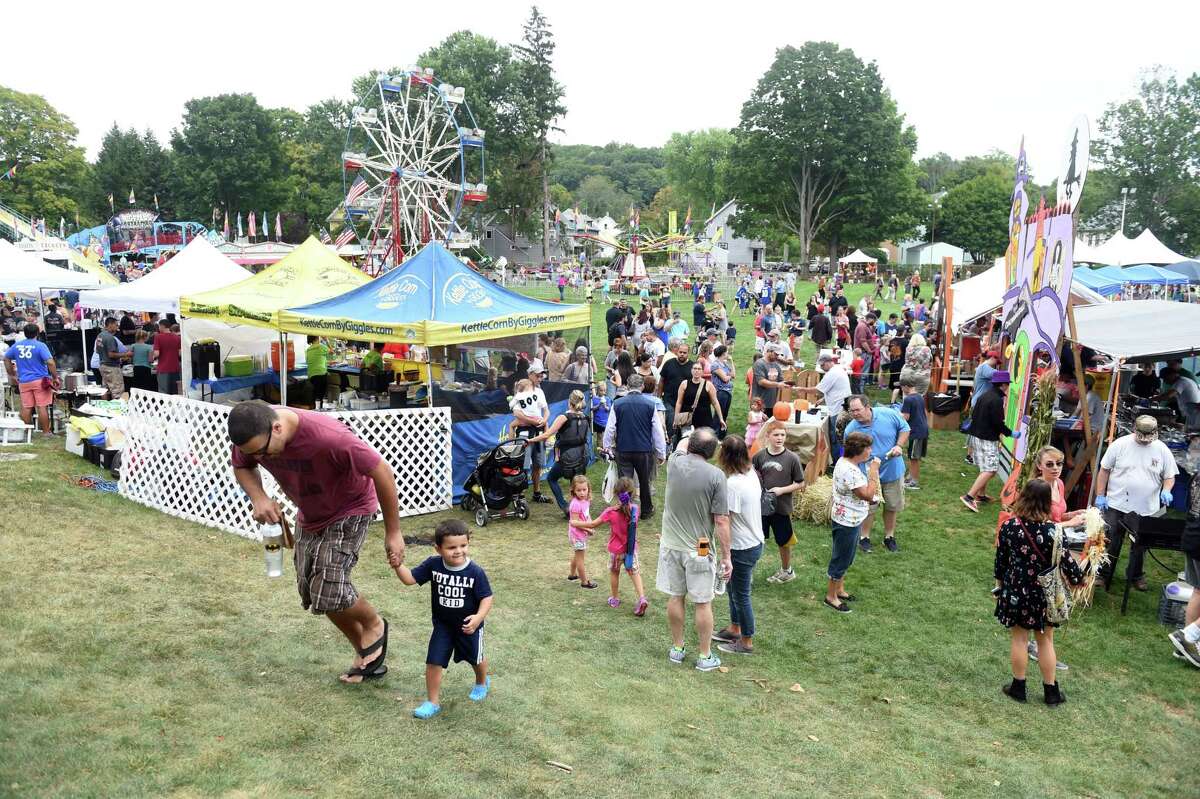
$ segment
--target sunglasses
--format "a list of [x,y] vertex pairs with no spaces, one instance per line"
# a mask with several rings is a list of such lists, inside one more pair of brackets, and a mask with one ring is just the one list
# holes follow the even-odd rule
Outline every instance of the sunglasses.
[[269,447],[273,433],[273,428],[269,428],[268,435],[265,445],[258,451],[248,454],[247,456],[254,459],[258,459],[268,454]]
[[1064,461],[1048,461],[1043,464],[1047,468],[1060,468],[1064,465]]

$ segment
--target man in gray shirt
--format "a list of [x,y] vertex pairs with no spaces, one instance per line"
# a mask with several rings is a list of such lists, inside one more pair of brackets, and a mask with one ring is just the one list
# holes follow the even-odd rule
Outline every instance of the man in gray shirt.
[[772,344],[768,343],[762,358],[755,362],[753,369],[753,375],[754,389],[752,397],[762,398],[765,413],[770,414],[777,400],[778,394],[778,389],[786,385],[782,380],[783,371],[782,365],[778,360],[778,349]]
[[104,329],[97,338],[95,347],[100,357],[100,369],[101,377],[105,386],[108,390],[110,399],[114,400],[121,399],[125,391],[124,380],[120,362],[132,356],[132,349],[122,353],[116,334],[118,327],[118,323],[116,319],[110,316],[105,319]]
[[656,588],[670,597],[667,604],[669,628],[674,643],[668,654],[671,663],[682,664],[685,656],[684,640],[685,596],[693,602],[699,653],[696,669],[709,672],[720,666],[720,661],[711,651],[713,620],[711,604],[715,593],[716,563],[714,535],[720,542],[720,567],[723,580],[728,580],[732,573],[726,477],[723,473],[708,462],[716,451],[718,438],[710,428],[699,427],[686,440],[686,450],[675,451],[668,463]]

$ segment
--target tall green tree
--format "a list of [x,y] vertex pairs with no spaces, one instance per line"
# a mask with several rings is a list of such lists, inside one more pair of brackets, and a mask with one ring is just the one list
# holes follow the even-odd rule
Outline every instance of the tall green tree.
[[[158,209],[164,219],[172,219],[176,217],[175,201],[171,177],[170,156],[151,131],[141,134],[132,129],[122,131],[115,123],[105,136],[93,167],[94,184],[88,207],[94,218],[106,218],[113,209],[119,211],[128,207],[127,198],[132,190],[139,207],[154,208],[154,198],[158,197]],[[110,193],[114,199],[112,206],[108,200]]]
[[173,182],[178,193],[180,213],[191,219],[210,220],[213,208],[226,208],[230,214],[256,212],[266,208],[278,208],[285,191],[282,180],[285,170],[283,141],[274,115],[262,107],[252,94],[227,94],[190,100],[186,103],[182,127],[172,132],[171,143],[173,151]]
[[288,167],[280,182],[282,219],[285,240],[300,240],[320,230],[326,217],[344,196],[341,156],[345,143],[349,104],[339,99],[328,99],[312,105],[302,114],[290,109],[272,109],[271,113],[280,135],[284,159]]
[[600,175],[610,179],[617,187],[633,196],[637,205],[646,207],[666,182],[662,148],[642,147],[623,143],[611,142],[604,145],[573,144],[551,146],[551,178],[573,192],[589,176]]
[[974,262],[985,263],[1003,254],[1008,244],[1007,228],[1013,180],[1010,174],[1000,166],[991,171],[961,183],[948,191],[940,203],[938,238],[962,248],[972,255]]
[[[17,172],[9,179],[0,180],[0,202],[29,217],[46,218],[47,229],[56,228],[61,217],[73,228],[75,215],[80,211],[80,202],[90,191],[91,171],[81,147],[76,144],[77,129],[69,118],[58,111],[39,95],[27,94],[0,86],[0,174],[17,165]],[[80,215],[83,222],[91,222],[86,213]]]
[[574,193],[574,197],[582,212],[591,216],[602,216],[607,215],[620,222],[628,218],[629,210],[635,203],[635,197],[620,189],[611,179],[601,175],[594,175],[584,179],[578,188]]
[[730,156],[735,143],[735,135],[726,129],[712,129],[673,134],[663,148],[666,178],[684,203],[694,206],[694,214],[701,216],[707,214],[714,206],[719,207],[730,199]]
[[798,237],[802,262],[808,264],[815,241],[828,241],[834,254],[843,239],[869,244],[910,231],[924,205],[912,159],[916,141],[915,132],[903,123],[874,63],[865,64],[851,51],[826,42],[808,42],[800,48],[783,47],[743,108],[731,158],[730,188],[740,203],[734,225],[738,229],[777,224]]
[[1120,185],[1138,190],[1128,201],[1126,234],[1131,236],[1149,227],[1169,247],[1190,253],[1200,248],[1200,188],[1197,184],[1200,165],[1200,73],[1181,79],[1159,69],[1148,74],[1142,82],[1137,97],[1108,107],[1100,121],[1100,135],[1093,149],[1100,167],[1118,177]]
[[520,90],[523,131],[527,139],[536,143],[537,162],[542,188],[542,239],[543,261],[549,261],[550,189],[550,153],[547,141],[548,134],[559,129],[554,123],[567,111],[562,99],[565,92],[552,73],[555,44],[548,20],[534,5],[523,29],[522,42],[515,47],[518,64],[518,85]]

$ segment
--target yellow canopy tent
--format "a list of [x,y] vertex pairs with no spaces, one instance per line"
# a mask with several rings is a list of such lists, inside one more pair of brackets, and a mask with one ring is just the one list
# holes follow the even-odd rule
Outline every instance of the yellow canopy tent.
[[[239,282],[214,290],[180,298],[180,312],[183,316],[278,329],[280,309],[315,303],[344,293],[370,281],[368,276],[342,259],[315,237],[311,237],[282,259],[259,273]],[[281,400],[286,403],[286,369],[280,368]],[[283,334],[281,330],[281,353],[283,349]]]

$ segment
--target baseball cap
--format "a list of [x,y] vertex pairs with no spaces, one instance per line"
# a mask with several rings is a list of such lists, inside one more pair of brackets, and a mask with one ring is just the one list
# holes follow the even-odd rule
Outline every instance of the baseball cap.
[[543,364],[542,360],[534,358],[530,363],[528,369],[528,373],[532,374],[535,373],[543,373],[547,371]]
[[1007,384],[1011,382],[1011,380],[1009,372],[1004,370],[997,370],[991,375],[990,382],[993,384]]
[[818,358],[818,363],[824,363],[833,361],[833,356],[828,353],[822,353]]
[[1158,423],[1155,417],[1147,415],[1142,415],[1135,418],[1134,428],[1135,436],[1139,441],[1147,442],[1156,438],[1158,433]]
[[992,349],[986,352],[986,357],[990,358],[994,357],[999,358],[1001,355],[1000,350],[996,349]]

